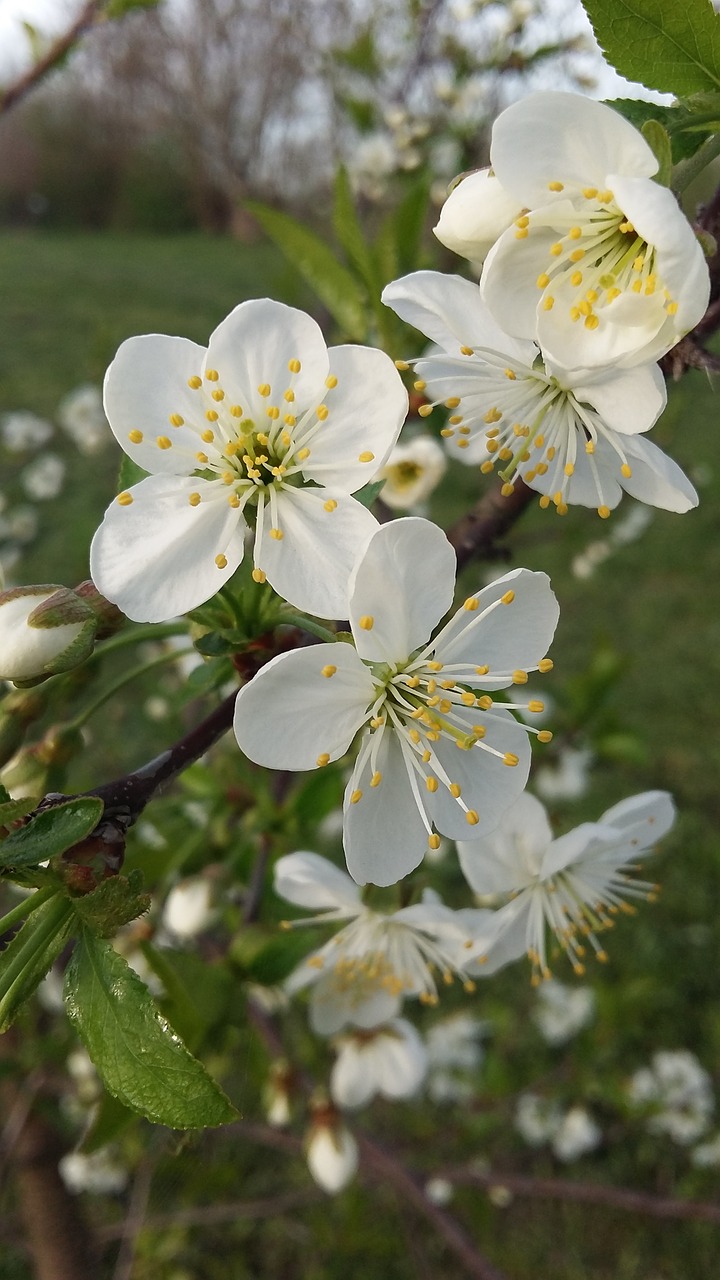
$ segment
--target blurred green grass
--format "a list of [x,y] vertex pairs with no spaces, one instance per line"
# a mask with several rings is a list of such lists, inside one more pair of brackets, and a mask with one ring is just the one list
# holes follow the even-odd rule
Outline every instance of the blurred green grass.
[[[562,617],[553,651],[555,670],[543,687],[560,701],[566,680],[582,676],[594,651],[612,649],[620,670],[605,707],[623,734],[637,737],[643,750],[603,758],[593,771],[589,793],[577,802],[552,805],[563,829],[599,814],[618,799],[644,789],[667,788],[675,795],[680,817],[653,871],[664,887],[659,901],[620,925],[609,941],[610,965],[587,973],[599,995],[600,1017],[575,1045],[569,1094],[602,1104],[603,1081],[628,1075],[658,1048],[690,1047],[719,1083],[720,1017],[717,1007],[717,960],[720,948],[720,816],[717,690],[720,683],[720,618],[716,601],[720,570],[720,509],[717,479],[718,400],[705,379],[694,373],[670,391],[670,408],[652,435],[699,483],[701,507],[683,517],[657,511],[643,537],[615,553],[583,581],[572,574],[571,559],[621,519],[627,503],[606,524],[590,512],[573,510],[563,519],[532,508],[510,538],[513,563],[548,571],[560,600]],[[179,332],[203,344],[221,317],[245,297],[269,295],[312,310],[315,303],[272,247],[192,236],[169,238],[7,232],[0,236],[0,413],[26,408],[51,417],[60,398],[84,381],[99,384],[119,342],[135,332]],[[651,1224],[605,1210],[523,1203],[496,1210],[477,1192],[457,1195],[462,1217],[477,1225],[494,1260],[517,1280],[675,1280],[712,1275],[712,1228],[695,1224]],[[283,1255],[280,1273],[297,1277],[366,1276],[369,1256],[376,1274],[401,1280],[418,1274],[406,1243],[408,1224],[391,1196],[378,1196],[387,1228],[368,1246],[374,1215],[353,1191],[345,1201],[307,1211],[307,1270],[296,1270],[296,1236],[276,1234],[272,1250],[264,1226],[254,1236],[257,1259]],[[22,561],[23,579],[73,583],[86,576],[88,543],[115,488],[119,451],[112,447],[95,458],[79,457],[67,442],[63,452],[73,472],[60,498],[42,505],[40,536]],[[515,967],[478,995],[478,1011],[502,1028],[488,1062],[509,1093],[527,1082],[523,1024],[531,1004],[526,972]],[[578,1166],[577,1175],[674,1194],[711,1195],[713,1174],[689,1173],[686,1159],[669,1146],[662,1168],[638,1159],[635,1146],[619,1143]],[[137,764],[160,745],[169,726],[156,727],[133,714],[124,695],[107,716],[108,731],[99,759]],[[456,467],[437,498],[436,515],[446,524],[478,495],[477,473]],[[512,1137],[503,1144],[520,1169],[552,1172],[546,1157],[533,1157]],[[438,1245],[431,1244],[428,1275],[460,1276]],[[538,1048],[538,1070],[552,1073],[555,1060],[547,1048]],[[222,1274],[196,1255],[197,1276]],[[515,1069],[510,1052],[515,1041],[524,1067]],[[467,587],[477,586],[478,569],[467,574]],[[561,963],[556,976],[573,981]]]

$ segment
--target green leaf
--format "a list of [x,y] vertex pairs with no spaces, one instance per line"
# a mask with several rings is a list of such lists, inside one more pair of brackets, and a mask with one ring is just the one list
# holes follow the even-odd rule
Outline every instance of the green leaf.
[[79,1149],[84,1154],[90,1154],[113,1142],[133,1123],[137,1121],[136,1113],[128,1109],[116,1098],[105,1092],[94,1109],[89,1128],[85,1134]]
[[56,894],[34,912],[13,937],[0,956],[0,1033],[4,1032],[12,1023],[23,1005],[36,989],[59,955],[70,935],[73,917],[72,906],[66,898]]
[[365,238],[357,213],[347,170],[341,165],[336,176],[334,192],[333,225],[337,239],[362,277],[371,296],[379,295],[381,288],[377,267],[373,254]]
[[122,459],[119,470],[118,477],[118,492],[121,493],[139,483],[142,479],[146,478],[149,473],[142,469],[129,455],[125,454]]
[[235,992],[235,985],[232,977],[226,968],[209,964],[195,953],[156,948],[146,942],[142,947],[143,953],[162,983],[165,990],[163,1008],[175,1030],[181,1035],[186,1044],[196,1050],[200,1048],[211,1030],[226,1021],[230,1004]]
[[290,262],[310,285],[348,338],[360,341],[366,340],[367,330],[366,301],[364,291],[350,271],[339,263],[335,254],[321,238],[288,215],[254,202],[249,202],[246,206],[272,241],[278,246]]
[[15,821],[19,818],[24,816],[36,808],[41,801],[32,797],[26,797],[15,800],[10,799],[8,795],[7,800],[0,803],[0,829],[9,827]]
[[[713,123],[696,124],[692,113],[683,106],[668,107],[642,100],[630,99],[608,99],[606,104],[617,111],[636,127],[641,130],[648,120],[658,121],[664,126],[670,137],[672,159],[675,164],[692,155],[699,149],[708,133],[713,131]],[[718,109],[718,120],[720,123],[720,109]]]
[[180,1129],[214,1126],[233,1121],[237,1116],[236,1109],[160,1013],[146,987],[109,943],[84,930],[66,971],[64,997],[68,1015],[109,1092],[126,1106],[153,1122]]
[[36,865],[48,859],[59,856],[89,835],[101,818],[104,805],[98,797],[85,796],[76,798],[44,810],[31,819],[25,826],[12,832],[0,845],[0,868],[10,868]]
[[101,882],[98,887],[89,893],[73,899],[73,904],[77,915],[84,924],[103,937],[110,937],[120,928],[148,910],[151,904],[151,896],[142,890],[143,874],[136,868],[127,877],[122,875],[113,876]]
[[365,507],[369,509],[381,493],[385,484],[385,480],[377,480],[368,483],[359,490],[354,493],[353,497]]
[[649,88],[682,96],[715,89],[720,85],[720,21],[708,0],[684,0],[676,5],[673,0],[582,0],[597,39],[609,62],[624,76]]

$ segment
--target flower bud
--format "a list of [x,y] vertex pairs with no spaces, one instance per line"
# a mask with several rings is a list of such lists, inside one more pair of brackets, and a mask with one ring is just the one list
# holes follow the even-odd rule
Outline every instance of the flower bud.
[[0,678],[24,685],[39,683],[55,673],[68,670],[82,662],[92,650],[97,632],[97,617],[94,609],[70,589],[53,585],[36,585],[10,589],[0,593]]
[[182,881],[171,889],[165,901],[162,918],[163,926],[180,939],[191,939],[205,930],[213,921],[217,915],[214,903],[214,888],[208,876],[195,876]]
[[338,1112],[328,1103],[315,1108],[312,1127],[307,1143],[306,1153],[309,1170],[314,1180],[329,1194],[337,1194],[345,1188],[355,1175],[358,1165],[358,1149],[354,1137],[342,1122]]
[[274,1127],[281,1128],[287,1126],[291,1119],[291,1096],[294,1073],[286,1060],[278,1060],[271,1065],[269,1076],[263,1091],[263,1099],[266,1117],[269,1124]]

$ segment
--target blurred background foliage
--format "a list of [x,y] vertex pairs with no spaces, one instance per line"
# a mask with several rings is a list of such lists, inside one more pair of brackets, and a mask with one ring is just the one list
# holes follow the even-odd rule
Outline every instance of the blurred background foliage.
[[[88,543],[115,489],[119,452],[110,438],[85,451],[59,424],[59,405],[80,386],[98,387],[119,343],[134,332],[178,332],[201,343],[237,301],[266,294],[310,310],[331,340],[386,338],[393,356],[419,354],[419,338],[381,318],[371,294],[397,271],[429,266],[463,271],[432,239],[433,210],[454,174],[485,160],[489,125],[504,103],[537,86],[585,87],[594,64],[574,33],[527,0],[498,4],[331,0],[182,0],[100,27],[46,84],[0,124],[0,463],[0,559],[10,580],[76,582],[86,576]],[[619,924],[609,942],[610,964],[587,967],[596,1012],[565,1044],[550,1043],[537,1024],[538,1000],[522,964],[504,972],[470,997],[450,989],[438,1010],[420,1011],[423,1031],[455,1012],[482,1020],[482,1046],[451,1099],[372,1105],[352,1126],[381,1140],[422,1179],[444,1182],[434,1193],[511,1280],[683,1280],[716,1274],[718,1226],[516,1194],[504,1184],[519,1174],[709,1201],[717,1189],[717,1167],[693,1164],[687,1145],[651,1131],[628,1104],[627,1081],[660,1050],[690,1050],[719,1086],[720,1016],[717,1011],[719,767],[714,691],[720,678],[720,632],[714,587],[720,576],[715,391],[704,376],[691,372],[675,387],[653,438],[690,474],[702,497],[698,510],[681,517],[658,511],[642,517],[627,499],[607,524],[579,508],[560,519],[533,506],[513,530],[498,562],[467,569],[460,591],[517,564],[548,571],[562,607],[552,675],[543,678],[555,741],[538,752],[534,777],[559,832],[598,815],[622,796],[660,787],[673,792],[680,817],[649,874],[663,885],[658,901]],[[290,1133],[273,1135],[261,1122],[271,1054],[248,1029],[247,982],[270,991],[310,946],[309,938],[277,934],[284,907],[267,892],[258,922],[243,929],[242,916],[263,838],[273,855],[304,846],[343,859],[331,820],[342,792],[342,770],[295,780],[279,800],[270,777],[223,744],[152,807],[130,837],[128,865],[142,866],[158,897],[150,920],[126,944],[162,973],[167,1015],[223,1080],[244,1119],[226,1130],[183,1138],[130,1119],[102,1098],[91,1147],[111,1139],[126,1180],[104,1193],[86,1191],[82,1208],[102,1247],[98,1277],[173,1280],[461,1277],[468,1273],[390,1182],[372,1174],[331,1200],[311,1184],[302,1155],[302,1105]],[[214,705],[201,677],[170,661],[104,706],[84,727],[86,751],[61,761],[50,781],[70,791],[98,784],[144,762]],[[43,1083],[44,1107],[71,1147],[91,1107],[65,1063],[76,1043],[61,1015],[39,1002],[20,1025],[12,1048],[23,1075]],[[595,1148],[568,1165],[547,1145],[529,1146],[516,1127],[517,1099],[530,1090],[562,1107],[584,1106],[602,1134]],[[153,946],[164,894],[177,877],[209,871],[223,907],[197,949]],[[453,462],[427,512],[445,528],[467,509],[491,481]],[[288,1048],[301,1066],[323,1080],[331,1058],[297,1008],[283,1016]],[[9,1196],[1,1237],[0,1280],[26,1280],[31,1274],[16,1202]],[[33,726],[30,742],[95,696],[80,678],[66,708],[51,707]],[[463,900],[459,874],[451,851],[433,870],[433,882],[454,906]],[[39,497],[31,482],[50,452],[62,465],[60,482]],[[17,436],[6,423],[20,411],[37,415],[50,434]],[[315,291],[323,264],[321,244],[341,266],[333,284]],[[122,674],[124,660],[107,658],[100,676]],[[556,977],[576,981],[561,961]]]

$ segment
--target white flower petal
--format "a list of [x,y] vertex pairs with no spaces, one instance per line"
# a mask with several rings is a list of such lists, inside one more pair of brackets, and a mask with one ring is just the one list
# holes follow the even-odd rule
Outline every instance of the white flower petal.
[[[513,671],[534,668],[545,655],[553,637],[559,614],[558,605],[546,574],[518,568],[497,580],[469,600],[477,599],[479,605],[473,610],[460,608],[437,637],[434,648],[438,658],[445,666],[457,663],[490,667],[489,674],[475,678],[480,687],[490,689],[504,688],[511,683]],[[514,598],[507,604],[497,603],[509,592],[514,592]],[[493,609],[483,618],[483,613],[494,605]]]
[[[435,752],[450,781],[459,785],[464,808],[442,782],[436,791],[427,795],[427,808],[439,832],[455,840],[483,835],[496,827],[507,810],[522,793],[528,777],[531,754],[527,733],[508,711],[499,706],[487,713],[462,709],[454,718],[462,723],[470,735],[473,725],[481,723],[486,727],[486,738],[468,750],[459,749],[453,741],[442,739],[434,744]],[[473,810],[479,817],[475,826],[468,823],[465,810]],[[517,758],[518,763],[513,766],[504,763],[502,757],[506,752]],[[500,756],[486,750],[485,746],[493,748]]]
[[[188,379],[202,372],[206,350],[185,338],[152,334],[132,337],[122,343],[105,376],[104,389],[105,411],[114,435],[125,452],[142,467],[152,473],[188,474],[194,467],[189,460],[197,445],[197,436],[186,426],[174,427],[170,421],[171,415],[178,415],[190,424],[197,416],[196,394],[188,385]],[[173,448],[157,447],[158,437],[172,440]],[[142,433],[142,442],[134,443],[130,438],[130,432]]]
[[233,728],[240,748],[256,763],[280,770],[303,770],[317,767],[319,758],[337,759],[347,750],[355,734],[364,722],[374,689],[372,676],[349,645],[339,643],[318,645],[276,656],[238,693]]
[[572,390],[574,397],[581,402],[590,404],[600,415],[607,426],[623,434],[633,435],[647,431],[653,426],[667,402],[666,383],[657,364],[646,364],[627,369],[602,370],[582,383],[573,381]]
[[325,1126],[315,1128],[308,1143],[307,1154],[308,1168],[314,1180],[324,1190],[330,1194],[336,1194],[343,1190],[353,1178],[358,1167],[359,1157],[356,1141],[350,1132],[341,1124],[332,1128]]
[[328,416],[312,439],[309,459],[303,466],[304,475],[325,486],[335,486],[346,492],[354,492],[373,479],[386,460],[398,437],[408,412],[408,397],[400,376],[392,361],[384,352],[373,348],[348,345],[331,348],[329,352],[330,375],[337,378],[337,386],[322,391]]
[[370,1054],[364,1045],[353,1039],[349,1038],[341,1048],[332,1069],[330,1079],[330,1093],[333,1100],[340,1107],[350,1109],[361,1107],[371,1100],[377,1091],[377,1084],[369,1062]]
[[348,1025],[369,1029],[386,1022],[397,1014],[401,1006],[402,998],[382,987],[357,984],[346,986],[335,981],[332,975],[320,977],[312,992],[310,1010],[310,1024],[316,1033],[324,1036],[333,1035]]
[[255,552],[256,565],[263,570],[275,591],[296,608],[324,618],[345,618],[348,612],[348,582],[359,551],[378,527],[373,515],[353,497],[337,489],[312,488],[302,489],[285,486],[277,494],[278,523],[283,536],[280,540],[271,535],[271,521],[266,510],[262,539]]
[[[536,286],[536,280],[546,272],[548,263],[552,261],[550,250],[559,237],[554,226],[545,226],[533,213],[530,220],[530,234],[519,240],[513,227],[501,236],[488,255],[480,284],[481,297],[500,326],[516,338],[531,340],[537,338],[545,351],[552,350],[539,323],[543,320],[548,328],[557,321],[556,310],[561,311],[563,320],[570,326],[569,307],[561,307],[559,301],[551,311],[538,310],[540,292]],[[572,353],[564,358],[554,355],[557,362],[568,368],[585,365],[585,360]],[[577,334],[577,325],[571,332]]]
[[[382,734],[373,769],[381,774],[383,780],[373,788],[370,784],[373,770],[368,754],[360,768],[356,767],[345,793],[344,809],[345,813],[344,842],[348,870],[358,884],[373,883],[379,885],[394,884],[418,866],[426,853],[428,834],[410,784],[408,773],[400,744],[395,734],[387,731]],[[359,791],[362,797],[353,803],[351,797]]]
[[522,202],[507,193],[491,170],[487,168],[466,175],[451,192],[442,208],[439,220],[433,231],[440,242],[452,251],[474,262],[482,261],[493,244],[520,212]]
[[658,162],[642,135],[621,116],[609,107],[578,94],[549,91],[533,93],[507,108],[495,121],[492,132],[491,164],[501,184],[510,196],[530,208],[546,202],[550,193],[548,185],[551,181],[582,188],[593,186],[604,189],[608,173],[627,174],[649,179],[657,172]]
[[[324,383],[329,367],[327,348],[319,325],[306,313],[270,299],[252,299],[240,304],[220,323],[211,336],[208,347],[207,367],[219,371],[219,384],[229,398],[240,403],[251,418],[264,422],[268,403],[282,404],[285,391],[292,388],[297,405],[304,408],[321,403],[325,390]],[[299,360],[301,367],[297,373],[291,373],[288,362]],[[269,396],[261,396],[259,387],[270,385]]]
[[[193,609],[214,595],[233,574],[243,558],[245,521],[228,503],[224,487],[196,477],[149,476],[130,490],[131,504],[112,503],[92,542],[90,554],[91,575],[99,590],[134,621],[160,622]],[[199,493],[202,501],[191,506],[190,493]],[[218,555],[226,560],[222,568],[215,562]]]
[[632,477],[622,480],[622,484],[627,493],[639,500],[660,508],[680,513],[684,513],[698,505],[699,499],[695,489],[679,466],[650,441],[643,438],[625,441],[624,446],[632,472]]
[[361,901],[358,886],[344,871],[325,858],[312,852],[301,851],[281,857],[274,865],[274,887],[277,894],[295,905],[308,907],[314,910],[330,910],[352,916],[357,915],[361,909]]
[[672,796],[666,791],[649,791],[626,799],[613,806],[601,815],[600,822],[614,827],[624,832],[631,830],[634,837],[644,831],[644,843],[646,847],[658,840],[668,832],[675,821],[676,811]]
[[359,656],[368,660],[402,664],[427,640],[432,630],[452,605],[457,556],[442,530],[431,522],[417,517],[406,517],[378,527],[368,542],[350,580],[349,618]]
[[450,354],[458,356],[462,347],[481,347],[503,353],[531,366],[537,351],[533,343],[514,340],[497,324],[481,296],[478,286],[460,277],[432,271],[419,271],[392,282],[383,290],[382,301],[393,309],[403,320],[412,325]]
[[613,829],[605,824],[585,822],[554,840],[543,856],[540,872],[540,878],[545,881],[567,868],[571,868],[597,853],[615,839]]
[[542,856],[552,841],[552,832],[545,807],[526,790],[507,811],[498,827],[490,834],[479,840],[463,840],[457,842],[458,855],[464,876],[473,890],[480,895],[503,893],[522,887],[539,869]]

